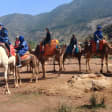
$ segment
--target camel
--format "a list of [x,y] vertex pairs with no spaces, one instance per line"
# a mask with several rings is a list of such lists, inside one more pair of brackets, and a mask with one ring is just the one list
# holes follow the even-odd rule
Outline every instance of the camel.
[[[40,49],[41,49],[41,45],[40,44],[38,45],[37,46],[34,52],[32,52],[38,59],[42,66],[43,77],[41,78],[45,78],[46,77],[45,74],[45,62],[51,57],[58,57],[59,67],[59,75],[60,77],[60,73],[62,70],[62,61],[63,57],[62,59],[63,55],[62,57],[63,52],[62,54],[63,50],[59,48],[56,48],[56,45],[55,48],[54,47],[53,52],[48,55],[44,55],[44,53],[42,53]],[[51,47],[53,46],[49,47],[49,50]]]
[[91,71],[90,64],[89,65],[90,59],[92,56],[100,56],[101,58],[101,67],[100,72],[103,73],[103,67],[104,63],[103,63],[105,58],[106,62],[106,66],[107,72],[109,72],[108,63],[108,56],[111,49],[111,48],[107,42],[104,43],[102,50],[100,50],[97,52],[98,51],[94,52],[92,50],[92,44],[88,42],[85,43],[84,52],[86,60],[86,70],[87,72],[89,67],[89,71]]
[[5,94],[11,94],[11,93],[9,89],[8,82],[8,68],[9,64],[12,64],[13,68],[13,72],[14,80],[15,88],[17,86],[16,79],[16,60],[15,56],[12,56],[8,58],[8,56],[6,50],[3,46],[0,46],[0,66],[4,68],[4,72],[5,84]]
[[81,72],[81,55],[82,57],[81,47],[79,45],[79,52],[71,54],[72,53],[66,53],[65,51],[63,58],[63,68],[65,71],[64,63],[67,58],[77,58],[78,59],[79,67],[79,72]]
[[63,45],[59,47],[61,47],[60,50],[61,48],[61,52],[60,56],[57,55],[53,57],[53,71],[56,72],[55,65],[55,61],[57,61],[60,69],[60,60],[59,62],[60,58],[61,55],[61,64],[63,64],[63,57],[66,49],[66,45]]
[[[35,76],[35,82],[37,82],[38,78],[38,72],[36,68],[37,66],[37,59],[35,55],[34,57],[34,55],[29,53],[29,55],[27,59],[23,60],[22,60],[21,64],[22,62],[22,67],[18,68],[17,69],[17,81],[19,82],[17,82],[20,86],[22,84],[20,72],[21,72],[23,67],[30,65],[32,73],[32,79],[31,77],[30,82],[32,82]],[[19,80],[18,81],[18,79],[19,79]]]

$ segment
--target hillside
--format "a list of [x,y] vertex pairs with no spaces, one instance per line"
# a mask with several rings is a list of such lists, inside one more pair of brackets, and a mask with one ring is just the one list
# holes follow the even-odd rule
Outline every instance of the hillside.
[[40,41],[45,34],[44,31],[45,27],[49,27],[51,30],[53,39],[54,37],[59,38],[60,40],[64,38],[66,40],[68,40],[69,39],[71,34],[75,32],[79,38],[79,39],[83,40],[85,36],[94,31],[97,24],[106,25],[112,23],[112,0],[73,0],[71,3],[62,5],[56,8],[50,12],[34,16],[25,14],[13,14],[4,16],[0,18],[0,22],[1,22],[7,26],[8,28],[11,40],[14,40],[14,37],[18,34],[24,35],[28,40],[35,40]]

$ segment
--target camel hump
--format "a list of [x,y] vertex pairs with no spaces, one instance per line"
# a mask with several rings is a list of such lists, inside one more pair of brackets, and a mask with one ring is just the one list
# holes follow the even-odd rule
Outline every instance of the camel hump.
[[103,39],[104,40],[100,40],[99,45],[99,50],[102,50],[104,46],[107,42],[107,41]]
[[[16,56],[15,50],[13,45],[11,43],[10,47],[10,51],[12,56]],[[0,46],[4,48],[8,56],[9,56],[9,52],[5,44],[6,43],[0,43]]]
[[45,56],[49,56],[54,54],[56,50],[58,45],[59,45],[59,41],[56,39],[52,39],[50,43],[51,44],[47,44],[45,45],[44,54]]
[[[99,50],[101,51],[103,48],[106,43],[107,45],[107,41],[103,39],[104,40],[100,40],[99,43]],[[96,43],[93,39],[91,42],[92,48],[92,52],[96,52]]]
[[31,56],[30,52],[28,51],[22,56],[21,57],[22,62],[23,61],[28,60]]

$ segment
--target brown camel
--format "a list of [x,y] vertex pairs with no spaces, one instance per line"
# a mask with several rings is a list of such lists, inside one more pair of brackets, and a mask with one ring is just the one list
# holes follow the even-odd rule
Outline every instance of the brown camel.
[[[64,63],[67,58],[77,58],[78,59],[79,67],[79,72],[81,72],[81,55],[82,57],[81,47],[79,45],[79,52],[77,53],[72,53],[74,54],[68,53],[65,52],[63,58],[63,68],[65,71]],[[66,49],[67,49],[67,48],[66,47]]]
[[[32,77],[30,81],[32,82],[33,79],[34,79],[34,76],[35,76],[35,82],[37,82],[38,79],[38,72],[36,68],[37,67],[37,59],[35,55],[32,54],[29,54],[28,58],[24,60],[22,60],[21,64],[22,63],[22,67],[19,68],[17,68],[17,82],[19,77],[19,84],[21,84],[21,76],[20,76],[20,73],[23,67],[28,65],[30,65],[32,71]],[[18,82],[17,83],[18,83]]]
[[99,50],[95,52],[92,51],[92,46],[91,42],[87,42],[85,43],[84,52],[86,60],[86,70],[87,72],[89,67],[89,72],[91,70],[89,62],[91,57],[94,56],[100,56],[101,58],[101,67],[100,72],[103,73],[103,66],[104,64],[103,63],[105,58],[106,62],[107,73],[108,71],[109,73],[108,64],[108,56],[111,49],[111,48],[106,41],[103,45],[103,46],[102,50]]
[[[41,49],[41,45],[40,44],[38,45],[37,46],[34,52],[31,52],[36,55],[38,59],[42,66],[43,76],[44,79],[45,77],[45,62],[51,57],[56,57],[54,56],[59,57],[59,61],[58,59],[59,63],[59,66],[60,64],[59,69],[59,74],[60,76],[60,72],[62,71],[62,56],[63,52],[62,54],[62,49],[58,48],[56,48],[56,46],[52,49],[52,45],[50,45],[50,47],[48,47],[50,50],[51,48],[53,52],[48,55],[44,55],[44,53],[42,53],[40,49]],[[58,45],[58,44],[57,43],[57,45]],[[46,52],[46,51],[45,50],[45,52]],[[48,45],[48,46],[49,46],[49,45]]]

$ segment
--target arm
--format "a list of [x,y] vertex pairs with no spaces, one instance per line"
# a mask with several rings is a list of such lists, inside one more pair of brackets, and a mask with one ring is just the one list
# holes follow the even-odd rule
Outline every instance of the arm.
[[16,48],[16,50],[20,50],[25,47],[23,46],[25,45],[20,44],[19,47]]

